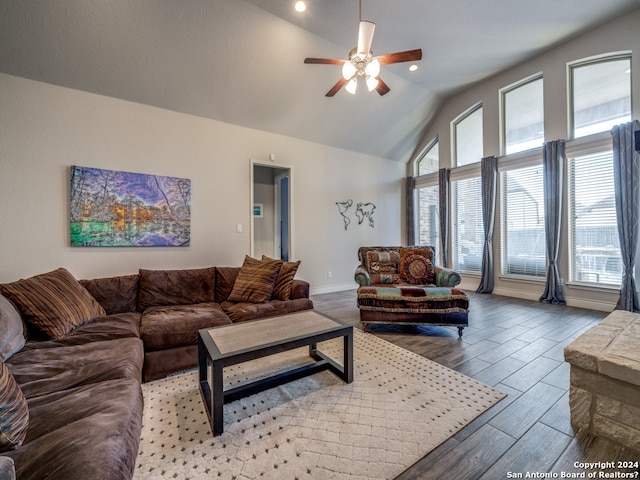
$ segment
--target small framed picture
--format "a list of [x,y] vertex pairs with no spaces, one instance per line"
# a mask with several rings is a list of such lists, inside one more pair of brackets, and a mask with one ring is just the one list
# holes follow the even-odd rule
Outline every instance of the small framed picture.
[[263,204],[259,203],[261,204],[254,204],[253,209],[253,217],[256,218],[263,218]]

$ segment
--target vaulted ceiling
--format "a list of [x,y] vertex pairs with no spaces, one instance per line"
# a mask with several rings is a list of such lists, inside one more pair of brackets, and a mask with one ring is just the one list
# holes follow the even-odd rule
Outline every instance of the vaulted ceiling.
[[422,134],[443,100],[463,88],[536,55],[588,29],[640,7],[640,0],[481,0],[362,0],[362,18],[377,23],[372,48],[375,55],[418,48],[424,51],[418,70],[410,74],[405,63],[384,66],[381,76],[392,90],[385,97],[362,89],[352,96],[342,89],[333,99],[323,96],[340,77],[339,65],[304,65],[304,57],[345,58],[357,41],[359,0],[306,0],[307,10],[301,14],[293,10],[294,0],[0,0],[0,72],[204,117],[399,161],[408,161]]

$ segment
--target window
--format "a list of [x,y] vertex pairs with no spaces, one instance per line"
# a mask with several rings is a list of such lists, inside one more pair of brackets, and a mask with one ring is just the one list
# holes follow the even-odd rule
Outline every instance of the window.
[[629,57],[613,57],[604,60],[584,62],[570,65],[572,100],[572,128],[573,138],[577,138],[592,134],[609,130],[615,125],[631,121],[631,66]]
[[418,208],[419,222],[419,245],[429,245],[434,247],[437,259],[439,248],[439,189],[438,185],[433,185],[418,188],[418,200],[419,204]]
[[469,272],[480,272],[481,268],[484,243],[484,234],[482,212],[481,187],[481,176],[452,182],[452,213],[453,227],[452,236],[453,242],[452,246],[453,268],[457,270]]
[[543,165],[535,165],[501,173],[502,229],[501,243],[502,257],[502,275],[517,275],[537,277],[546,277],[546,246],[545,242]]
[[424,175],[432,173],[437,172],[439,168],[439,149],[437,137],[427,148],[423,156],[419,159],[418,164],[418,176]]
[[570,279],[579,282],[619,285],[621,281],[622,266],[616,217],[613,178],[613,158],[611,150],[597,153],[569,158],[569,207],[570,211],[569,234]]
[[455,150],[454,154],[455,166],[462,166],[478,162],[480,162],[483,156],[483,110],[480,104],[464,114],[453,123],[453,133]]
[[544,117],[543,94],[543,83],[542,76],[502,91],[503,113],[503,151],[507,155],[539,147],[544,143]]

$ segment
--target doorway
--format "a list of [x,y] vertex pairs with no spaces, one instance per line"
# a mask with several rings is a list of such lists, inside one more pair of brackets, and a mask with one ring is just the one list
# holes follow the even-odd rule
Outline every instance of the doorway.
[[255,258],[260,258],[264,255],[286,261],[293,257],[292,250],[292,224],[291,220],[292,204],[291,198],[292,182],[291,167],[260,164],[252,162],[252,216],[251,255]]

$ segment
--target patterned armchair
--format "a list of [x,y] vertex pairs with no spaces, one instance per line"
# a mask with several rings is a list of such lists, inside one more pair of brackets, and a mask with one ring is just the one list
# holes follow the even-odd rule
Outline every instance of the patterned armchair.
[[434,250],[431,246],[396,247],[360,247],[358,253],[360,263],[355,270],[354,277],[359,286],[358,291],[358,305],[360,312],[360,317],[365,333],[369,324],[438,325],[455,325],[461,338],[464,327],[468,324],[468,298],[463,291],[454,287],[461,282],[460,275],[453,270],[434,265]]

